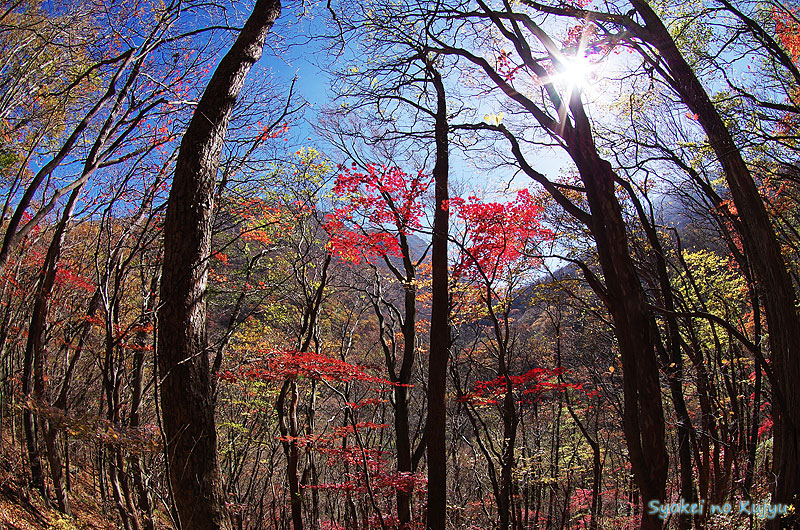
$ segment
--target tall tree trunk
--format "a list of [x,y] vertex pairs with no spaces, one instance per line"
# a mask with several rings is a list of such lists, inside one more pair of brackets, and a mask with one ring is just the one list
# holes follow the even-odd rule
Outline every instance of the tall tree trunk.
[[[662,303],[665,310],[666,332],[665,341],[660,338],[657,322],[653,319],[654,334],[657,350],[661,355],[662,364],[667,367],[668,383],[676,415],[678,419],[677,424],[680,496],[690,504],[698,501],[693,481],[694,471],[692,464],[692,449],[696,440],[696,435],[686,403],[683,389],[684,371],[680,332],[675,312],[675,302],[667,268],[666,256],[654,224],[648,215],[630,183],[625,181],[620,181],[634,205],[652,250],[656,274]],[[688,514],[678,514],[678,530],[690,530],[692,525],[692,516]]]
[[[665,440],[665,425],[656,352],[656,340],[652,317],[641,282],[630,255],[625,224],[615,192],[615,175],[609,163],[600,157],[594,144],[589,123],[577,93],[569,103],[575,122],[575,128],[566,127],[564,134],[568,151],[577,166],[586,190],[586,197],[591,213],[590,228],[596,243],[600,263],[605,279],[604,302],[612,316],[623,365],[623,392],[624,398],[623,427],[634,476],[644,503],[654,500],[665,502],[667,476],[669,463]],[[641,529],[659,529],[663,526],[659,517],[643,512]]]
[[[508,98],[523,106],[533,120],[561,138],[564,147],[577,167],[584,185],[589,214],[572,202],[543,175],[532,168],[525,158],[518,140],[505,126],[480,124],[477,128],[501,131],[511,143],[513,153],[523,171],[545,187],[548,192],[565,210],[589,228],[595,241],[606,286],[587,269],[583,269],[592,287],[602,299],[612,317],[623,367],[623,427],[634,476],[643,501],[665,501],[667,476],[669,463],[665,440],[665,424],[656,351],[656,336],[644,289],[632,260],[620,204],[615,194],[616,175],[610,164],[599,155],[592,134],[591,126],[582,103],[579,90],[571,90],[565,101],[552,84],[547,86],[547,97],[559,114],[556,120],[533,101],[518,91],[484,58],[463,50],[437,42],[446,53],[463,57],[480,67]],[[511,41],[528,68],[542,77],[547,73],[533,56],[518,27],[511,29],[505,26],[501,14],[492,10],[485,2],[479,0],[478,4],[507,39]],[[662,523],[658,517],[645,514],[642,518],[642,529],[661,529]],[[536,37],[549,51],[558,48],[543,31],[535,30]],[[526,18],[526,25],[535,28],[537,24]],[[511,4],[505,3],[505,10],[511,14]],[[513,14],[510,18],[512,27],[516,24]]]
[[[397,472],[402,473],[412,473],[412,458],[408,398],[408,387],[403,386],[394,387],[395,437],[397,452]],[[398,518],[402,529],[411,522],[411,491],[403,488],[398,488],[396,498]],[[409,382],[400,376],[400,385],[405,385]],[[406,348],[405,356],[412,355]]]
[[290,481],[290,497],[292,521],[294,530],[303,530],[302,509],[302,494],[300,490],[300,483],[298,469],[300,454],[300,450],[298,445],[295,440],[299,435],[297,414],[298,396],[297,381],[291,381],[290,386],[289,431],[293,441],[290,446],[288,458],[288,470]]
[[512,515],[512,503],[513,473],[515,465],[515,444],[517,432],[518,420],[516,409],[515,397],[511,380],[505,362],[505,353],[501,354],[500,374],[506,378],[506,391],[503,401],[502,411],[503,435],[501,458],[500,495],[498,509],[499,515],[499,530],[507,530],[511,529]]
[[[44,359],[45,353],[43,339],[48,315],[50,298],[54,285],[65,233],[76,203],[83,189],[83,184],[72,192],[65,207],[48,249],[39,282],[25,350],[25,370],[29,370],[28,362],[32,362],[33,376],[33,407],[51,406],[44,371]],[[58,426],[56,418],[44,418],[42,424],[51,476],[59,510],[66,514],[70,514],[71,510],[57,437]],[[32,471],[35,486],[44,492],[43,476],[39,459],[38,447],[35,437],[35,424],[32,411],[27,410],[25,416],[25,429]],[[30,376],[25,375],[22,384]],[[35,461],[39,468],[34,470]]]
[[[145,294],[145,298],[139,323],[139,328],[134,337],[133,369],[131,380],[131,399],[129,421],[129,426],[135,429],[140,427],[140,409],[143,399],[143,380],[145,357],[145,352],[151,344],[148,339],[150,335],[148,328],[152,325],[158,282],[160,275],[156,270],[153,275],[149,289]],[[138,499],[138,508],[142,518],[142,530],[155,530],[153,515],[152,504],[142,466],[142,457],[138,453],[129,457],[131,474]]]
[[[395,374],[393,366],[389,367],[394,382],[399,384],[394,387],[394,396],[395,436],[397,455],[397,472],[409,474],[413,472],[413,465],[409,413],[409,397],[408,393],[415,359],[417,342],[416,331],[416,305],[415,268],[406,234],[401,233],[399,239],[403,259],[405,276],[402,280],[404,287],[404,318],[402,331],[403,335],[403,357],[399,373]],[[411,491],[403,488],[398,488],[396,498],[398,518],[401,528],[406,527],[411,521]]]
[[37,436],[37,423],[33,408],[34,404],[32,398],[33,364],[33,348],[26,348],[23,360],[22,392],[27,402],[23,412],[23,429],[31,479],[30,486],[39,492],[46,504],[49,504],[41,460],[41,453]]
[[[800,504],[800,387],[797,383],[800,378],[800,319],[797,314],[795,290],[781,253],[780,247],[765,207],[751,174],[725,123],[694,72],[678,49],[664,24],[646,0],[630,0],[647,26],[637,31],[637,35],[656,47],[669,68],[672,87],[697,117],[722,167],[739,216],[743,246],[752,266],[759,286],[769,330],[769,341],[772,365],[779,388],[775,389],[778,399],[773,413],[774,425],[774,454],[773,471],[777,478],[772,499],[773,503]],[[774,529],[781,525],[777,519],[768,523]],[[800,524],[800,516],[793,514],[793,524]]]
[[446,379],[450,342],[448,276],[448,254],[449,213],[444,207],[449,197],[448,183],[449,165],[448,123],[444,85],[440,74],[434,67],[430,59],[426,58],[426,67],[436,92],[435,135],[436,156],[433,172],[435,188],[435,207],[432,244],[432,296],[429,365],[429,377],[427,393],[427,414],[425,428],[427,448],[428,481],[427,530],[443,530],[446,525]]
[[230,528],[218,466],[213,397],[207,347],[205,294],[210,243],[215,178],[231,112],[251,68],[261,57],[267,33],[280,13],[280,0],[257,0],[250,16],[232,47],[220,62],[196,108],[180,146],[164,225],[164,261],[161,285],[157,357],[167,453],[173,494],[181,525],[184,530],[214,530]]

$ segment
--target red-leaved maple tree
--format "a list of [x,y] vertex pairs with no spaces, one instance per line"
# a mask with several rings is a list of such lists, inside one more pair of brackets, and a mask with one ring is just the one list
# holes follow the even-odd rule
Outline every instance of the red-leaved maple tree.
[[369,164],[365,172],[356,171],[354,167],[339,167],[342,171],[336,178],[333,193],[341,199],[343,204],[326,217],[324,227],[330,235],[329,247],[333,253],[346,260],[358,263],[363,259],[369,262],[380,256],[401,256],[400,235],[407,235],[421,228],[420,220],[424,212],[423,198],[431,184],[431,177],[419,171],[416,175],[408,174],[397,168]]
[[451,213],[464,227],[462,238],[456,242],[462,250],[453,272],[455,278],[465,277],[471,281],[493,284],[512,269],[521,267],[530,268],[539,262],[538,258],[526,252],[542,242],[553,238],[552,231],[542,226],[541,220],[542,208],[527,189],[519,190],[515,199],[506,203],[492,202],[484,202],[472,195],[468,199],[458,198],[451,199],[447,206]]

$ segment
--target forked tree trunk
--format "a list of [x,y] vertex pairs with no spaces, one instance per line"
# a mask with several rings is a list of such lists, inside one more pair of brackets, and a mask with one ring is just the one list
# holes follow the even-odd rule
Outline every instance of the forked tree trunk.
[[[774,429],[774,457],[773,472],[777,478],[771,502],[798,505],[800,500],[800,387],[797,383],[800,378],[800,319],[797,314],[795,291],[767,212],[751,174],[725,123],[702,85],[678,49],[664,24],[646,0],[630,0],[647,26],[636,32],[641,38],[654,46],[668,66],[672,79],[670,84],[697,117],[723,169],[740,220],[742,243],[756,276],[769,328],[769,341],[772,368],[778,383],[776,405],[773,409]],[[800,519],[796,512],[791,516],[793,525],[800,525]],[[777,529],[781,523],[777,517],[767,525]]]
[[[656,352],[656,331],[652,325],[652,317],[640,279],[632,261],[621,207],[615,193],[615,175],[610,164],[599,156],[592,137],[590,126],[579,97],[575,96],[569,105],[575,120],[575,128],[567,128],[564,134],[568,151],[578,169],[586,190],[586,197],[591,213],[590,228],[596,243],[599,260],[605,279],[604,302],[612,316],[623,365],[623,427],[633,474],[645,505],[652,500],[666,502],[666,482],[669,464],[665,441],[665,425]],[[662,520],[646,512],[642,515],[641,530],[653,530],[662,528]]]
[[207,347],[205,298],[216,174],[230,116],[247,74],[261,56],[267,33],[280,13],[280,0],[257,0],[251,15],[231,48],[218,65],[197,107],[181,142],[164,225],[164,258],[159,311],[157,360],[169,471],[176,508],[183,530],[217,530],[230,528],[218,466],[213,397]]

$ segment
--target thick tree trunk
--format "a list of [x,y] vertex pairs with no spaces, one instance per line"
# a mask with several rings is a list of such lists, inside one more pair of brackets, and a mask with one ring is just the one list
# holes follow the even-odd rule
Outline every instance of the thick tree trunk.
[[43,423],[45,446],[47,450],[47,458],[52,482],[58,508],[64,514],[71,515],[71,508],[61,452],[61,449],[58,442],[58,425],[54,419],[47,419]]
[[[620,204],[615,194],[615,174],[610,164],[599,156],[578,90],[570,91],[567,101],[563,100],[555,87],[549,86],[546,94],[560,116],[556,121],[531,100],[519,92],[485,59],[458,48],[445,47],[447,53],[464,57],[482,68],[489,78],[511,99],[523,106],[534,121],[561,137],[565,148],[578,168],[585,189],[590,215],[573,203],[543,175],[534,170],[526,161],[519,142],[504,126],[488,127],[501,131],[511,142],[513,153],[524,172],[543,185],[553,198],[577,219],[586,224],[594,237],[605,282],[605,287],[591,274],[587,275],[612,316],[623,367],[623,391],[624,397],[623,426],[634,476],[644,502],[665,501],[668,458],[665,441],[665,426],[657,359],[655,330],[643,287],[632,260]],[[542,67],[532,56],[530,47],[519,34],[506,29],[500,15],[481,2],[481,7],[509,40],[528,66],[543,73]],[[645,514],[642,519],[642,529],[661,529],[661,519]],[[552,44],[544,35],[536,35],[546,47]],[[574,125],[568,120],[567,109],[572,116]]]
[[205,301],[215,178],[230,116],[247,74],[261,56],[267,33],[280,12],[280,0],[258,0],[248,20],[231,48],[218,65],[197,107],[181,143],[167,209],[164,230],[164,261],[161,285],[157,356],[167,455],[173,494],[183,530],[214,530],[230,528],[218,467],[214,411],[207,346]]
[[[662,364],[667,367],[668,383],[676,415],[679,419],[677,424],[680,492],[681,498],[690,503],[698,502],[693,480],[694,470],[692,463],[692,450],[696,435],[688,410],[683,389],[684,371],[681,344],[680,331],[675,313],[675,303],[667,267],[666,256],[655,228],[630,183],[624,182],[623,185],[635,207],[641,223],[651,247],[654,260],[654,267],[663,306],[666,311],[666,340],[662,342],[655,320],[652,322],[657,349],[661,355]],[[692,525],[692,515],[681,513],[678,517],[678,530],[690,530]]]
[[[582,105],[577,97],[570,105],[576,124],[575,128],[565,130],[569,153],[577,166],[584,184],[591,215],[590,228],[596,243],[600,263],[606,284],[604,301],[612,317],[623,365],[623,392],[624,396],[623,427],[634,476],[645,505],[653,499],[665,503],[668,457],[665,441],[665,425],[657,360],[655,331],[643,288],[630,255],[625,224],[615,192],[615,175],[609,163],[598,155]],[[641,526],[643,530],[658,529],[662,527],[661,519],[644,511]]]
[[[797,313],[795,291],[781,253],[779,244],[758,190],[747,166],[727,127],[704,88],[676,46],[667,29],[646,0],[632,0],[632,4],[647,25],[639,33],[642,38],[657,48],[669,68],[672,79],[672,86],[691,110],[696,114],[723,169],[740,219],[742,243],[758,282],[768,324],[771,362],[779,387],[775,390],[778,397],[774,414],[774,472],[777,477],[772,503],[800,504],[800,387],[797,383],[800,378],[800,320]],[[780,524],[777,520],[768,523],[776,529]],[[800,524],[798,516],[794,515],[793,524]]]
[[446,526],[446,379],[450,342],[448,276],[448,254],[449,213],[443,208],[449,196],[448,183],[449,165],[448,124],[444,86],[439,73],[429,61],[426,66],[436,91],[437,101],[435,124],[436,159],[433,171],[435,188],[435,207],[432,244],[432,296],[429,365],[429,377],[427,393],[427,413],[425,429],[427,445],[428,487],[427,514],[427,530],[443,530]]

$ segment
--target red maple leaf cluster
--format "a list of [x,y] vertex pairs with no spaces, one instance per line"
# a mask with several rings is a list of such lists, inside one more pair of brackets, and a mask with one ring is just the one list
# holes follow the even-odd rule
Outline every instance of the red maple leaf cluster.
[[420,220],[424,211],[423,198],[431,184],[433,178],[420,172],[415,175],[408,174],[395,167],[368,165],[366,172],[359,172],[352,168],[339,167],[343,171],[337,176],[333,190],[334,194],[343,199],[344,205],[334,209],[333,213],[327,215],[323,226],[330,236],[329,249],[345,260],[359,263],[363,259],[369,262],[380,256],[400,256],[399,235],[409,233],[420,228]]
[[772,6],[772,17],[775,23],[775,29],[778,39],[785,49],[796,63],[800,57],[800,26],[796,18],[797,12],[796,8],[787,7],[782,10]]
[[466,201],[462,198],[451,199],[446,206],[455,217],[460,219],[465,229],[465,233],[460,260],[454,270],[454,276],[465,276],[471,279],[476,279],[484,276],[491,281],[495,279],[512,264],[524,256],[524,251],[542,241],[552,239],[553,233],[541,225],[542,207],[537,204],[526,188],[519,191],[514,201],[504,203],[484,202],[471,195]]
[[473,391],[460,397],[460,401],[476,405],[490,405],[499,404],[507,391],[507,385],[510,380],[513,392],[519,395],[518,404],[528,404],[538,401],[548,392],[563,392],[569,389],[578,390],[592,396],[593,392],[584,390],[582,384],[575,384],[552,380],[567,371],[562,366],[554,369],[534,368],[520,375],[506,377],[502,375],[490,380],[477,380],[473,386]]
[[218,377],[224,381],[233,382],[244,380],[275,381],[303,378],[342,382],[355,381],[392,386],[393,382],[367,373],[364,367],[355,365],[317,353],[293,351],[276,351],[268,353],[264,359],[246,366],[239,367],[238,370],[221,372]]

